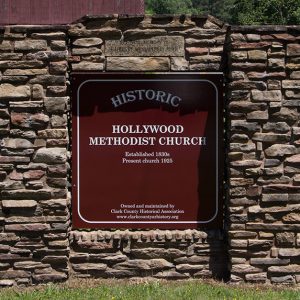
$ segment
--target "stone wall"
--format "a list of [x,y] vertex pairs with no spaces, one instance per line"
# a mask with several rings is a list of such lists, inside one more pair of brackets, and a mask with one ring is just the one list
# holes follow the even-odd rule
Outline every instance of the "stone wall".
[[[201,18],[159,16],[155,17],[127,17],[98,19],[88,18],[82,23],[71,25],[69,32],[71,53],[70,62],[71,70],[76,72],[103,71],[114,72],[137,71],[162,72],[185,71],[217,71],[222,69],[221,63],[226,33],[226,28],[223,23],[213,18]],[[71,234],[70,241],[71,245],[70,264],[73,276],[88,277],[94,276],[105,277],[123,277],[152,276],[159,278],[178,279],[204,277],[227,278],[227,256],[222,232],[218,230],[205,232],[196,230],[178,231],[121,231],[113,232],[105,231],[85,232],[74,230]],[[184,47],[182,56],[174,56],[164,53],[160,56],[146,56],[138,51],[127,56],[113,56],[107,45],[111,40],[136,41],[144,43],[146,39],[152,39],[154,45],[161,42],[164,37],[170,37],[177,40],[179,45],[184,39]],[[159,39],[154,42],[153,38]]]
[[[0,29],[0,200],[1,204],[0,225],[0,285],[5,286],[64,280],[71,276],[84,277],[132,277],[149,276],[172,279],[210,277],[226,279],[231,270],[231,281],[296,283],[300,281],[300,227],[299,223],[300,197],[299,159],[300,51],[300,27],[229,27],[213,17],[165,16],[156,17],[142,16],[130,17],[106,16],[85,18],[68,26],[7,26]],[[196,230],[150,230],[146,231],[114,230],[73,230],[70,221],[70,175],[69,160],[71,155],[69,138],[70,120],[69,81],[70,71],[81,72],[101,71],[198,72],[221,71],[225,73],[226,86],[228,137],[228,193],[225,231],[219,230],[202,231]],[[183,55],[174,54],[148,55],[136,53],[126,56],[108,54],[107,46],[113,39],[127,42],[166,38],[170,37],[185,42]]]
[[229,128],[229,183],[230,187],[228,203],[229,209],[229,251],[231,259],[231,277],[232,281],[291,283],[300,283],[300,147],[299,109],[300,105],[300,27],[285,27],[281,26],[267,27],[243,26],[245,27],[232,27],[229,34],[230,42],[228,46],[229,50],[228,116]]
[[68,55],[66,41],[67,27],[4,27],[0,33],[0,138],[1,142],[0,165],[0,188],[1,194],[0,231],[0,286],[27,284],[59,280],[65,280],[69,274],[68,259],[69,248],[68,233],[70,222],[69,197],[67,191],[68,177],[68,151],[69,143],[67,127],[68,123],[69,101],[67,86]]

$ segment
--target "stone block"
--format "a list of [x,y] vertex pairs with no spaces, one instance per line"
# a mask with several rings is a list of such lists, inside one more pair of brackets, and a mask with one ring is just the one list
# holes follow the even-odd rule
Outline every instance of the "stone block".
[[253,101],[257,101],[272,102],[280,102],[282,99],[282,94],[280,90],[262,91],[256,90],[252,90],[251,93]]
[[67,138],[68,134],[68,131],[65,129],[46,129],[38,132],[38,138],[45,139],[63,139]]
[[271,277],[271,283],[276,284],[294,284],[295,282],[295,278],[291,275],[285,275],[287,276]]
[[282,134],[266,133],[255,133],[252,138],[254,141],[258,141],[268,143],[285,143],[289,141],[290,141],[290,135],[286,134]]
[[24,128],[37,129],[41,129],[47,127],[47,126],[49,122],[49,116],[46,115],[42,113],[37,113],[33,114],[29,113],[24,113],[12,112],[11,115],[11,120],[12,124],[18,127]]
[[171,57],[171,70],[174,71],[184,71],[188,70],[189,66],[189,62],[184,58],[182,57]]
[[297,150],[295,146],[293,145],[274,144],[266,149],[265,152],[268,157],[282,157],[288,155],[292,155],[297,153]]
[[247,274],[245,275],[245,279],[247,282],[256,283],[265,283],[267,280],[267,273],[263,272],[261,273]]
[[12,111],[19,112],[26,111],[37,112],[42,110],[43,108],[43,102],[41,101],[20,101],[14,102],[16,101],[10,101],[10,107]]
[[271,232],[278,231],[291,231],[300,230],[300,225],[292,224],[275,224],[273,223],[269,224],[257,222],[256,223],[252,222],[250,222],[246,224],[246,229],[249,230],[256,230],[273,231]]
[[204,47],[188,47],[184,50],[187,50],[185,51],[191,55],[201,55],[208,54],[209,49]]
[[50,113],[63,113],[66,111],[66,107],[69,100],[69,97],[46,97],[44,100],[44,104],[46,108],[46,110]]
[[268,120],[269,116],[268,111],[254,111],[249,113],[248,113],[246,117],[247,119],[248,120],[253,121]]
[[300,56],[300,45],[298,44],[288,44],[287,47],[287,56],[294,57]]
[[293,165],[298,165],[299,167],[300,161],[300,154],[296,154],[296,155],[291,156],[287,158],[286,159],[286,163]]
[[42,178],[45,174],[45,171],[41,170],[30,170],[28,171],[23,173],[23,178],[26,180],[38,180]]
[[64,75],[67,71],[68,67],[68,63],[65,61],[61,61],[59,62],[50,62],[49,71],[52,74],[60,75],[60,74]]
[[120,263],[128,260],[128,258],[126,255],[120,254],[118,251],[117,253],[101,254],[90,254],[89,256],[91,261],[100,262],[107,264],[111,264],[109,265]]
[[184,255],[184,251],[178,250],[180,249],[171,248],[167,249],[157,248],[144,248],[140,249],[132,249],[130,253],[134,258],[142,259],[149,258],[157,258],[172,259],[180,257]]
[[271,258],[251,258],[250,260],[250,264],[253,265],[267,266],[282,265],[288,265],[290,263],[290,259]]
[[230,243],[230,247],[233,248],[247,248],[248,244],[248,241],[247,240],[237,239],[235,240],[231,240]]
[[285,223],[299,223],[300,221],[300,214],[298,213],[290,213],[286,215],[282,218]]
[[15,50],[20,51],[29,51],[42,50],[46,50],[47,48],[47,42],[44,40],[32,40],[28,39],[26,40],[20,41],[16,41],[15,44]]
[[263,130],[266,131],[278,132],[282,133],[287,132],[290,130],[290,126],[285,122],[267,122],[267,123],[263,125]]
[[285,89],[298,89],[296,90],[300,89],[300,80],[283,80],[282,83],[282,87]]
[[282,107],[278,112],[272,114],[272,118],[276,121],[293,122],[293,123],[298,120],[298,116],[297,109],[291,109],[286,107]]
[[108,57],[107,60],[107,68],[106,66],[107,71],[169,71],[170,69],[170,62],[169,58],[157,57],[121,57]]
[[232,266],[231,272],[235,274],[240,274],[240,275],[244,274],[259,273],[263,270],[262,269],[248,265],[249,264],[237,264]]
[[283,69],[285,66],[285,60],[280,58],[269,58],[268,61],[268,67],[272,69]]
[[249,60],[259,61],[263,61],[267,59],[267,52],[262,50],[251,50],[249,51],[248,52],[248,56]]
[[82,263],[80,264],[72,264],[72,267],[74,271],[79,272],[103,272],[107,269],[107,265],[102,263]]
[[176,266],[176,270],[180,272],[194,272],[199,271],[204,269],[206,267],[203,265],[199,265],[183,264],[179,264],[177,265]]
[[247,54],[248,56],[247,51],[233,51],[230,53],[230,57],[232,60],[239,61],[243,61],[247,60]]
[[265,203],[277,202],[284,203],[288,202],[288,194],[263,194],[262,197],[262,202]]
[[81,62],[74,64],[72,64],[72,70],[75,71],[102,71],[104,68],[104,63],[97,63],[86,61],[81,61]]
[[65,76],[57,75],[39,75],[30,80],[31,85],[32,84],[50,85],[55,85],[53,86],[60,85],[65,85],[66,83],[66,78]]
[[293,71],[292,73],[291,71],[290,78],[293,79],[300,79],[300,71]]
[[254,167],[258,167],[261,166],[262,162],[263,161],[255,160],[243,160],[241,161],[236,161],[230,162],[230,166],[231,165],[235,167],[248,168]]
[[[54,209],[62,210],[66,209],[67,205],[68,204],[66,199],[53,199],[55,200],[39,201],[43,208]],[[88,244],[86,248],[89,248],[89,246]]]
[[32,33],[31,37],[34,39],[41,39],[58,40],[62,40],[66,38],[66,33],[65,33],[61,31],[57,31],[53,32],[42,32]]
[[255,103],[247,101],[232,101],[229,103],[229,107],[231,111],[241,112],[250,112],[263,110],[267,109],[267,104],[263,103]]
[[251,178],[231,178],[230,181],[230,186],[245,186],[252,185],[254,184],[254,180]]
[[[32,60],[33,61],[24,60],[20,61],[18,60],[16,61],[0,61],[0,69],[22,69],[35,68],[39,68],[44,66],[44,64],[42,61]],[[21,78],[17,78],[21,81],[23,81],[22,78],[26,80],[28,78],[24,77],[19,77]],[[12,79],[10,75],[5,78],[9,79],[8,78]]]
[[285,94],[287,98],[295,99],[299,99],[300,95],[300,92],[296,90],[287,90],[286,89]]
[[[56,249],[52,252],[55,254],[51,255],[50,256],[51,252],[47,254],[50,254],[45,256],[41,259],[42,263],[45,263],[53,265],[62,265],[67,264],[68,261],[68,257],[64,255],[56,255],[60,252],[58,251],[60,250]],[[61,250],[62,252],[63,254],[65,250]],[[47,225],[49,226],[48,223]]]
[[67,116],[64,114],[63,116],[59,115],[52,115],[50,121],[52,128],[65,128],[67,125]]
[[203,55],[201,56],[193,56],[190,58],[190,62],[193,63],[220,63],[221,59],[221,57],[216,55]]
[[193,256],[183,257],[175,258],[174,260],[176,264],[204,264],[209,263],[210,258],[206,256],[202,256],[194,255]]
[[48,70],[43,68],[41,69],[10,69],[6,70],[3,74],[6,76],[29,76],[44,75],[48,73]]
[[51,266],[48,264],[44,264],[38,261],[32,261],[28,260],[28,261],[15,262],[14,264],[14,268],[16,269],[25,270],[30,270],[41,269],[48,268]]
[[15,281],[14,280],[4,279],[2,280],[0,280],[0,286],[3,287],[12,287],[15,283]]
[[293,257],[300,257],[300,249],[296,248],[282,248],[280,249],[279,250],[279,257],[284,257],[282,258],[288,257],[286,258]]
[[30,276],[30,272],[25,271],[21,270],[13,270],[9,269],[11,270],[1,271],[0,272],[0,279],[5,279],[5,280],[21,278],[29,278]]
[[55,282],[63,281],[67,279],[68,277],[66,273],[58,272],[54,271],[48,272],[50,273],[34,274],[32,275],[33,281],[38,283]]
[[0,84],[0,100],[20,100],[29,99],[31,95],[30,87],[26,85],[24,85],[14,86],[8,83],[3,83],[5,84]]
[[27,139],[15,138],[17,139],[9,138],[4,138],[2,141],[1,146],[4,147],[14,149],[24,149],[33,148],[33,144],[28,140]]
[[156,278],[163,279],[188,279],[190,276],[186,273],[181,273],[171,270],[172,271],[167,271],[159,272],[153,276]]
[[272,247],[273,243],[273,241],[269,240],[263,240],[253,239],[249,239],[248,242],[248,246],[249,250],[268,250]]
[[256,147],[254,143],[250,142],[246,143],[230,143],[230,151],[237,152],[248,152],[255,151],[256,149]]
[[103,44],[103,40],[100,38],[93,37],[95,38],[90,37],[92,38],[84,38],[76,39],[73,43],[73,45],[81,47],[90,47],[97,46]]
[[[105,43],[105,56],[112,57],[128,56],[129,57],[140,56],[147,57],[160,56],[160,57],[164,56],[169,57],[169,56],[178,57],[182,57],[185,55],[184,46],[184,38],[181,36],[169,36],[167,37],[162,36],[148,39],[141,39],[133,41],[127,41],[107,40]],[[188,41],[186,39],[186,44]]]
[[66,42],[63,40],[50,40],[50,44],[51,50],[66,50]]
[[170,269],[174,267],[175,266],[171,263],[170,263],[164,259],[153,259],[145,260],[138,259],[134,260],[128,260],[128,261],[117,264],[113,267],[116,269],[134,269],[142,271],[143,270],[157,270],[157,271],[161,270]]
[[19,199],[21,200],[26,199],[42,200],[51,198],[51,191],[46,189],[35,190],[19,189],[17,190],[3,190],[1,193],[3,199]]
[[12,233],[0,233],[0,242],[3,243],[7,243],[16,242],[20,240],[20,239],[16,234]]
[[50,226],[49,224],[37,223],[29,223],[27,224],[13,224],[5,225],[5,230],[9,232],[9,231],[30,232],[41,232],[45,231],[50,230]]
[[9,40],[5,40],[1,39],[0,47],[0,51],[4,51],[11,52],[9,51],[13,50],[13,46],[11,42]]
[[123,33],[125,41],[132,40],[147,38],[162,36],[167,35],[167,31],[164,29],[128,29]]
[[86,55],[93,55],[97,54],[100,55],[102,54],[102,50],[100,48],[96,47],[90,47],[88,48],[73,48],[72,51],[72,55],[74,56],[79,55],[77,56]]
[[19,208],[26,209],[34,208],[37,206],[37,202],[33,200],[2,200],[2,207],[5,209],[12,209]]
[[26,55],[26,59],[31,61],[32,62],[37,62],[42,64],[43,66],[44,64],[44,62],[51,61],[55,61],[66,60],[68,56],[68,51],[64,50],[66,51],[45,51],[31,52]]
[[44,96],[44,91],[43,86],[38,84],[34,84],[32,87],[32,98],[36,100],[38,100],[43,99],[45,95]]
[[50,97],[57,97],[66,96],[67,89],[66,86],[48,86],[47,89],[47,95]]

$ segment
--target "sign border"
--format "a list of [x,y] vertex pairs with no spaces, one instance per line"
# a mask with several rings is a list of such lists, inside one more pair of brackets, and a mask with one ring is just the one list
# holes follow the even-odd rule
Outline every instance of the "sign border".
[[[77,157],[76,161],[77,165],[77,176],[76,180],[77,184],[77,213],[81,220],[87,223],[92,224],[204,224],[209,223],[215,219],[218,215],[219,209],[219,199],[218,201],[219,193],[219,169],[219,117],[219,92],[217,87],[214,82],[208,79],[170,79],[155,79],[151,78],[147,79],[115,79],[89,79],[84,81],[78,86],[77,93],[77,117],[76,115],[77,121]],[[216,94],[215,100],[216,102],[216,169],[216,209],[214,215],[209,220],[201,221],[203,220],[191,221],[89,221],[83,217],[80,211],[80,146],[80,115],[79,111],[80,95],[80,90],[86,83],[93,82],[135,82],[157,82],[155,81],[163,82],[167,81],[172,82],[206,82],[210,84],[214,87]],[[220,72],[215,72],[207,74],[215,74],[224,75]],[[173,75],[179,74],[183,75],[183,73],[174,73],[176,72],[170,74]],[[190,74],[197,74],[201,75],[201,73],[187,73]]]

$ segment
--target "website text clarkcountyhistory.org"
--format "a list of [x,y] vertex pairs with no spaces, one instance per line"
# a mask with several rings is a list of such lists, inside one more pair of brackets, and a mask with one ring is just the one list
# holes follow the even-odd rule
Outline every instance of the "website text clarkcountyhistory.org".
[[180,220],[180,215],[184,215],[184,210],[180,209],[177,209],[175,205],[171,204],[133,204],[131,205],[121,204],[118,209],[111,209],[111,213],[116,215],[117,220],[155,220],[159,219],[168,220]]

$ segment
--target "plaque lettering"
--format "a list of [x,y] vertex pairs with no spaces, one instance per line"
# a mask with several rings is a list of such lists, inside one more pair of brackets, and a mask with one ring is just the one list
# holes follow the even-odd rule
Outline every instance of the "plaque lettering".
[[105,46],[105,55],[108,56],[184,56],[184,38],[180,36],[176,36],[172,37],[159,37],[147,39],[143,39],[134,41],[126,41],[110,40],[106,41]]

